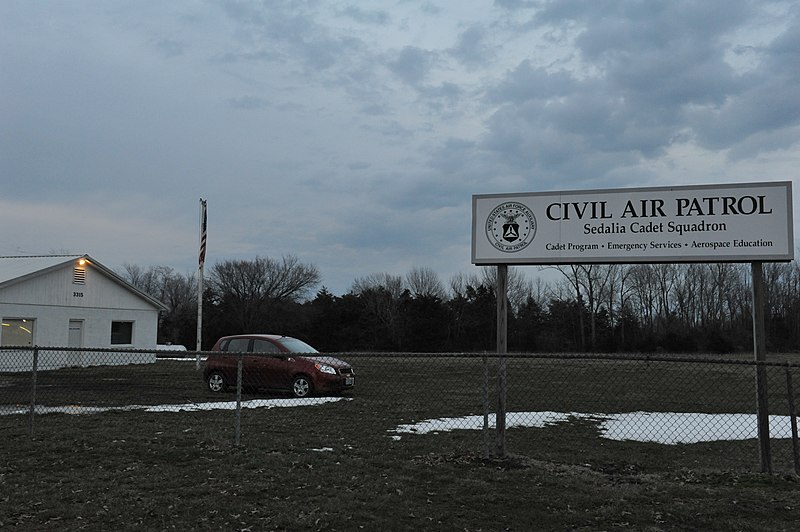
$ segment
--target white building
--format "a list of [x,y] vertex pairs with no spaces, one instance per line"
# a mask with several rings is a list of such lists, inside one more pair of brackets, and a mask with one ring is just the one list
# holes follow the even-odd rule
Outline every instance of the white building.
[[[166,309],[163,304],[128,283],[114,272],[87,255],[53,255],[24,257],[0,257],[0,346],[29,346],[83,348],[156,349],[159,312]],[[50,361],[45,367],[105,364],[118,364],[155,361],[155,354],[66,351],[59,354],[64,363]],[[5,365],[0,357],[0,370]]]

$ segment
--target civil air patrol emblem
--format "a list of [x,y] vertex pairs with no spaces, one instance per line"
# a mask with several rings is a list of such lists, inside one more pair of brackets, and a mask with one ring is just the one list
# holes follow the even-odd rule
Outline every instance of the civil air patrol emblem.
[[519,251],[527,247],[535,237],[536,229],[536,221],[533,212],[524,204],[516,202],[505,202],[494,208],[487,219],[486,224],[486,234],[491,244],[497,249],[503,252],[512,253]]

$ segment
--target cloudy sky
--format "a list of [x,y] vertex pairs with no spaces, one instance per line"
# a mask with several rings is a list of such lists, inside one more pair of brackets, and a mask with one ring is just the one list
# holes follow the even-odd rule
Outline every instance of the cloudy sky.
[[320,268],[324,285],[337,294],[347,292],[356,278],[384,272],[402,276],[415,266],[434,268],[445,281],[458,272],[470,273],[471,194],[793,180],[800,169],[800,6],[796,1],[744,0],[441,0],[322,1],[0,0],[0,255],[87,253],[113,269],[125,264],[168,265],[185,274],[194,270],[197,258],[199,198],[209,200],[208,267],[218,260],[293,255]]

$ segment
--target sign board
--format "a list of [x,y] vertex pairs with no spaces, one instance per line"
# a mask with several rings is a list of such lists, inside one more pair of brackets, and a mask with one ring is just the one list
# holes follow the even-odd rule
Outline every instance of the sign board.
[[472,202],[472,263],[477,264],[543,264],[792,261],[794,256],[792,198],[791,181],[755,183],[528,193],[474,195]]

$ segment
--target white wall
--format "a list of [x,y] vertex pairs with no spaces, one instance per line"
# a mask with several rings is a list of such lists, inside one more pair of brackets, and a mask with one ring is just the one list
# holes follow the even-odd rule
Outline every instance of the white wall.
[[156,311],[155,306],[87,263],[86,267],[85,284],[73,284],[73,267],[71,263],[63,267],[11,285],[0,290],[0,300],[4,303],[16,303],[62,307],[126,309]]
[[[0,318],[21,318],[34,319],[34,336],[33,341],[34,345],[64,347],[68,346],[69,320],[83,320],[83,347],[112,347],[146,349],[154,349],[156,345],[158,320],[158,312],[153,310],[105,309],[12,304],[0,303]],[[133,344],[111,345],[111,321],[133,321]]]

